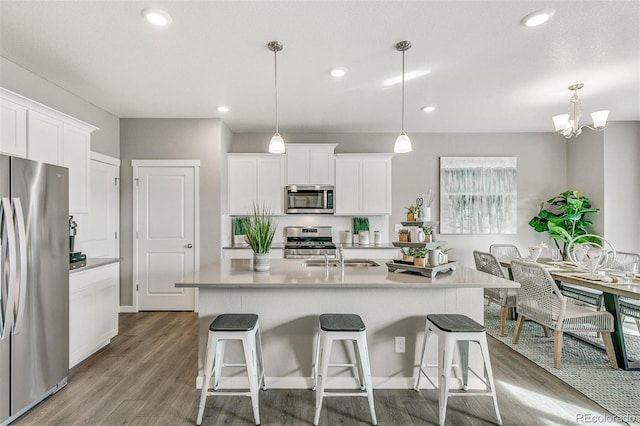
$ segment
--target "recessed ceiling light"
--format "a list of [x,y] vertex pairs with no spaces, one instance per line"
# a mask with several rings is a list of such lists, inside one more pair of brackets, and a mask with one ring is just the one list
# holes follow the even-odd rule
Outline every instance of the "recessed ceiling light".
[[555,10],[550,8],[546,8],[532,12],[528,14],[520,20],[521,25],[528,27],[533,27],[538,26],[546,22],[555,14]]
[[333,68],[329,70],[332,77],[338,78],[342,77],[346,75],[347,69],[345,68]]
[[170,15],[165,11],[160,9],[154,8],[146,8],[142,10],[142,15],[152,24],[158,26],[166,26],[171,23],[172,20]]
[[218,106],[217,109],[217,111],[222,112],[227,112],[229,111],[229,107],[225,106]]
[[437,107],[434,105],[428,105],[430,106],[425,106],[421,108],[423,112],[428,113],[435,111]]

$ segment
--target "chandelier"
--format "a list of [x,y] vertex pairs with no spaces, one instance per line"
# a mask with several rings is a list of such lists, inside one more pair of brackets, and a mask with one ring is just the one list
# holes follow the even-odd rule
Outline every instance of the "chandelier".
[[596,111],[590,114],[593,122],[593,126],[585,125],[580,126],[579,123],[582,111],[582,106],[577,92],[585,85],[581,83],[569,85],[568,89],[574,92],[569,101],[569,113],[558,115],[552,117],[555,127],[555,131],[562,135],[567,139],[580,135],[583,128],[586,127],[592,130],[596,130],[601,131],[605,129],[608,116],[610,112],[609,110]]
[[412,147],[411,142],[409,138],[404,131],[404,121],[405,99],[405,51],[411,48],[411,43],[408,41],[403,41],[396,44],[396,49],[402,52],[402,108],[401,131],[400,135],[397,138],[394,145],[394,153],[407,153],[412,151]]

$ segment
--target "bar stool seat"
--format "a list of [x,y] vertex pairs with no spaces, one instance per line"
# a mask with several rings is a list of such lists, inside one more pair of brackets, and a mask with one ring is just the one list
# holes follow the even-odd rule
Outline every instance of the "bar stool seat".
[[[319,330],[313,367],[313,388],[316,392],[316,407],[314,419],[314,425],[318,425],[324,397],[345,397],[352,396],[367,397],[373,425],[377,425],[377,421],[374,404],[370,367],[366,337],[366,327],[360,316],[355,314],[321,314],[319,318]],[[360,387],[360,392],[326,392],[326,384],[329,367],[353,367],[356,371]],[[353,342],[356,362],[347,364],[330,364],[330,358],[332,345],[335,340],[345,340]]]
[[[209,327],[208,339],[205,360],[204,372],[205,376],[203,383],[197,420],[196,424],[201,426],[207,397],[216,395],[231,396],[247,396],[251,398],[252,402],[255,424],[260,426],[259,403],[258,396],[260,384],[265,391],[266,387],[264,380],[264,367],[258,318],[257,314],[221,314],[214,319]],[[223,367],[246,367],[249,384],[249,392],[227,392],[219,391],[221,372]],[[226,340],[241,340],[244,352],[245,364],[234,364],[224,363],[224,355]],[[208,388],[213,376],[214,384],[212,391]]]
[[[426,316],[425,333],[419,366],[414,389],[419,392],[421,378],[423,374],[434,387],[439,390],[439,424],[444,426],[448,398],[454,396],[488,396],[492,397],[498,424],[502,425],[502,421],[499,413],[488,349],[485,327],[467,316],[458,314],[431,314]],[[468,359],[469,353],[469,342],[475,342],[479,344],[484,362],[484,377],[482,377],[469,367]],[[425,357],[428,339],[435,334],[438,338],[438,365],[425,364]],[[468,390],[468,374],[469,370],[486,385],[486,390]],[[451,371],[455,367],[461,370],[461,374],[456,374],[462,383],[462,390],[450,391]],[[425,367],[435,367],[438,366],[438,386],[431,380],[425,371]],[[459,365],[453,365],[454,348],[457,343],[459,354]]]

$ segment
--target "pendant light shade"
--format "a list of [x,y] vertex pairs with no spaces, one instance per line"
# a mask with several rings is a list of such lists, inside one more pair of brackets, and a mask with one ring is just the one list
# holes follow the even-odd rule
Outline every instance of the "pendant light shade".
[[412,145],[410,140],[408,136],[403,132],[397,137],[394,147],[394,152],[397,153],[407,153],[412,151]]
[[409,138],[404,131],[404,122],[405,90],[405,60],[404,62],[405,51],[411,48],[411,43],[408,41],[401,41],[395,45],[397,50],[402,52],[402,109],[401,132],[397,138],[394,145],[394,153],[407,153],[412,151],[412,146],[411,142]]
[[269,144],[269,152],[275,154],[281,154],[285,153],[285,145],[284,141],[279,133],[275,133],[272,137]]
[[275,132],[270,141],[269,146],[269,152],[275,154],[281,154],[285,153],[285,144],[283,139],[280,135],[278,130],[278,102],[277,57],[277,52],[283,50],[283,45],[278,41],[270,41],[267,46],[270,50],[274,52],[274,63],[275,99],[275,124],[276,122]]

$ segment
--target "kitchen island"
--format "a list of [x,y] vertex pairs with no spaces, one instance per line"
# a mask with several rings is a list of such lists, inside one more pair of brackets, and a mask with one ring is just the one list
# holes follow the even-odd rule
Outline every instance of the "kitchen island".
[[[194,287],[198,289],[199,334],[199,374],[196,386],[201,387],[204,355],[209,324],[219,313],[255,313],[259,315],[265,362],[267,386],[273,388],[310,388],[313,351],[319,315],[323,313],[355,313],[360,315],[366,324],[374,388],[412,388],[424,328],[425,316],[431,313],[462,313],[483,324],[483,288],[518,288],[517,283],[458,265],[457,270],[439,274],[434,278],[402,273],[389,272],[383,260],[375,260],[380,265],[366,267],[304,266],[304,259],[271,259],[271,271],[262,273],[253,272],[251,259],[223,260],[202,268],[195,282],[176,283],[176,287]],[[226,387],[247,387],[247,381],[243,371],[227,381]],[[239,348],[229,343],[225,360],[230,363],[242,359]],[[480,355],[472,345],[471,366],[481,367]],[[355,381],[348,379],[347,375],[343,378],[334,379],[337,386],[353,386]],[[404,353],[396,350],[396,337],[404,338]],[[346,356],[344,347],[341,352],[336,350],[332,362]],[[224,375],[233,375],[233,369],[229,369]],[[436,361],[433,352],[430,361]]]

